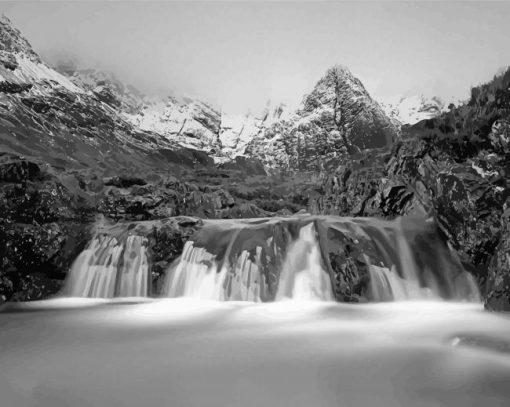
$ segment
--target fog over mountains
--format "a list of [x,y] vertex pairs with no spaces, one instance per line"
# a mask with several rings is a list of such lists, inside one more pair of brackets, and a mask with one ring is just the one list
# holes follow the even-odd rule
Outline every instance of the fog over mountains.
[[304,94],[309,93],[328,68],[338,64],[346,66],[360,79],[371,96],[381,103],[385,103],[401,94],[407,97],[439,97],[448,105],[451,101],[466,100],[469,96],[469,88],[490,80],[495,68],[507,64],[508,55],[504,45],[508,30],[505,26],[504,16],[508,8],[501,2],[485,8],[482,3],[470,2],[459,7],[450,2],[407,5],[402,6],[388,2],[370,4],[300,2],[291,6],[268,1],[262,6],[252,3],[193,2],[189,3],[167,2],[145,4],[135,3],[105,3],[100,12],[90,2],[41,4],[30,2],[5,2],[4,10],[32,43],[37,52],[45,58],[50,53],[73,53],[81,59],[80,68],[97,68],[113,72],[125,83],[133,84],[145,93],[177,96],[182,93],[207,102],[226,112],[244,115],[249,111],[258,115],[270,99],[274,105],[284,103],[296,110]]

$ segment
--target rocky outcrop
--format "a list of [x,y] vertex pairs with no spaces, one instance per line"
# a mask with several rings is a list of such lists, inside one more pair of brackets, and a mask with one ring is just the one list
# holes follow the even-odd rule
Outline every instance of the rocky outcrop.
[[493,310],[510,312],[510,198],[504,206],[504,211],[501,220],[501,238],[492,258],[490,263],[485,295],[485,302],[486,308]]
[[8,154],[1,154],[0,162],[0,302],[7,299],[14,300],[29,300],[43,298],[55,293],[60,289],[65,270],[79,252],[88,239],[87,224],[90,220],[88,203],[84,195],[79,192],[80,188],[77,181],[68,177],[58,178],[38,163]]
[[30,44],[12,24],[8,18],[4,15],[0,15],[0,51],[6,52],[2,55],[8,55],[7,58],[11,58],[12,53],[22,54],[35,61],[39,62],[40,60],[37,54],[33,50]]
[[379,105],[371,98],[359,79],[355,78],[347,68],[342,66],[335,66],[327,71],[326,75],[319,81],[312,92],[305,98],[302,109],[299,113],[301,118],[298,126],[317,125],[319,129],[328,133],[332,140],[325,146],[337,151],[343,148],[350,152],[372,148],[384,147],[390,145],[396,140],[397,130],[391,121],[387,118]]

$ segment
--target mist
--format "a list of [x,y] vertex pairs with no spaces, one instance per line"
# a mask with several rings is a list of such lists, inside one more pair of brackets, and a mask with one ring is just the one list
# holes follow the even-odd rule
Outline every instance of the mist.
[[227,112],[240,113],[261,109],[269,99],[295,106],[331,65],[340,64],[348,66],[377,100],[398,94],[438,96],[448,101],[467,98],[470,87],[491,79],[497,68],[508,64],[510,53],[507,44],[510,32],[506,19],[510,10],[510,3],[387,3],[329,3],[307,2],[291,4],[285,3],[163,2],[155,3],[79,2],[5,2],[3,11],[23,33],[39,53],[53,63],[55,55],[70,53],[76,56],[81,67],[91,67],[109,70],[146,93],[175,93],[198,97],[216,105]]

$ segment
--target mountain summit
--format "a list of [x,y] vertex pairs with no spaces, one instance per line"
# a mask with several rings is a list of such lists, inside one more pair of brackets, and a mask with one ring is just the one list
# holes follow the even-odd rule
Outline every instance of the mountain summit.
[[19,55],[23,55],[37,62],[40,62],[40,58],[35,52],[30,44],[12,24],[10,20],[4,15],[0,15],[0,55],[5,55],[6,52],[11,53],[15,53]]
[[316,85],[313,91],[305,98],[303,108],[300,113],[301,117],[321,127],[328,132],[339,132],[344,144],[348,150],[384,147],[392,143],[396,137],[397,129],[391,121],[384,113],[379,104],[372,99],[359,79],[354,76],[346,66],[336,65],[328,70],[325,75]]
[[293,116],[286,116],[284,120],[277,122],[253,139],[248,145],[246,153],[259,159],[269,166],[306,169],[317,169],[329,160],[345,155],[351,155],[361,150],[390,146],[398,136],[399,128],[384,113],[379,104],[372,99],[360,81],[345,67],[338,65],[329,69],[303,101],[300,107]]

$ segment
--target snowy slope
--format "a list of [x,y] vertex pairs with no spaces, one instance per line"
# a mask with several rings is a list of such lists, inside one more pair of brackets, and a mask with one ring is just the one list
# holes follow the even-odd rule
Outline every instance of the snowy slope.
[[423,95],[419,96],[415,95],[416,96],[405,97],[401,95],[393,96],[382,101],[378,102],[388,117],[396,120],[402,124],[414,124],[422,120],[429,119],[435,117],[445,110],[445,105],[443,101],[437,97],[427,98]]
[[264,138],[265,132],[275,124],[284,121],[289,120],[293,117],[294,113],[288,109],[282,104],[274,104],[269,101],[265,108],[261,113],[256,115],[249,113],[245,115],[239,115],[223,113],[220,132],[220,139],[224,153],[228,157],[232,158],[236,156],[245,154],[248,144],[257,138]]

